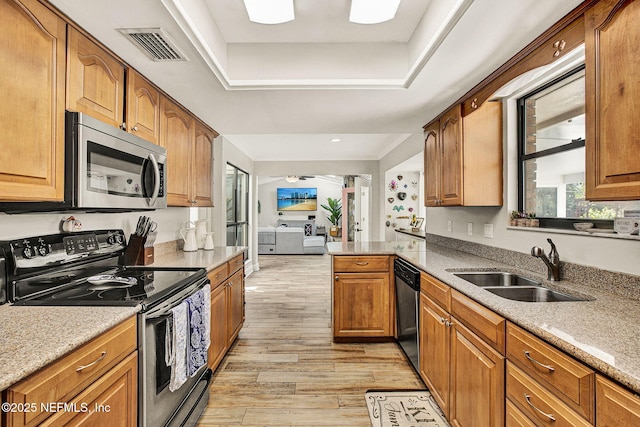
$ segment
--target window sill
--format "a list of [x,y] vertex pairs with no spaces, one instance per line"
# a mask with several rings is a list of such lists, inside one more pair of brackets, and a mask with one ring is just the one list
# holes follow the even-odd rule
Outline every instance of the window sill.
[[609,238],[625,240],[640,240],[640,236],[636,235],[632,235],[613,233],[596,233],[598,232],[591,233],[584,231],[571,230],[563,229],[552,228],[532,227],[527,227],[507,226],[507,230],[512,230],[536,232],[541,232],[555,234],[563,234],[584,236],[604,238]]

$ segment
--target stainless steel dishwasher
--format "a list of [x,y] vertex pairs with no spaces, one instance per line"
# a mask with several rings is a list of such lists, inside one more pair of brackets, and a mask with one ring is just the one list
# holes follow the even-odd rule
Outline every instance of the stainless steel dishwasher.
[[419,372],[419,336],[418,332],[419,316],[420,271],[406,261],[398,258],[394,262],[394,268],[396,295],[396,313],[398,342],[417,372]]

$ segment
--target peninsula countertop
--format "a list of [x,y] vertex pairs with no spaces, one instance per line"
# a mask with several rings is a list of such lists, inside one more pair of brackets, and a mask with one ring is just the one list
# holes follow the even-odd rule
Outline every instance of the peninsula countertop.
[[[140,306],[132,307],[58,306],[18,306],[2,304],[0,310],[0,391],[5,389],[99,335],[121,322],[138,313]],[[192,252],[177,251],[157,256],[154,263],[145,267],[204,268],[209,271],[246,251],[247,247],[219,247],[212,251],[199,250]]]
[[[640,301],[570,281],[552,282],[536,273],[492,260],[442,246],[423,242],[395,241],[396,242],[327,243],[328,253],[332,255],[396,255],[408,261],[423,271],[438,279],[509,320],[559,348],[590,366],[625,385],[640,394],[640,333],[637,327],[640,322]],[[542,303],[520,302],[499,297],[452,274],[463,270],[497,270],[518,273],[541,281],[545,286],[588,299],[580,302],[546,302]]]

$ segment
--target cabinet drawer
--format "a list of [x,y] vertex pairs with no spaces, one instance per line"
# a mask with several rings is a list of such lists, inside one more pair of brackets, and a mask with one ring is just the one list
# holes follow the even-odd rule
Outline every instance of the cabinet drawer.
[[568,426],[592,426],[589,422],[583,418],[546,389],[510,362],[507,362],[507,377],[506,382],[507,398],[513,402],[517,407],[538,425],[559,427]]
[[420,287],[422,292],[431,299],[436,302],[439,306],[447,311],[450,311],[451,295],[450,287],[427,274],[421,271],[421,280]]
[[505,328],[506,320],[502,317],[490,310],[479,304],[457,291],[451,290],[451,314],[463,324],[474,332],[482,337],[487,343],[501,354],[505,355]]
[[208,273],[208,279],[210,280],[212,289],[222,283],[228,276],[228,267],[227,263],[223,263],[223,264],[215,268]]
[[531,334],[510,323],[507,326],[507,358],[536,380],[544,384],[569,406],[588,420],[593,421],[593,403],[595,372]]
[[228,261],[228,276],[230,276],[244,266],[244,258],[243,254],[241,254]]
[[137,345],[136,332],[136,318],[132,317],[84,345],[13,386],[7,390],[7,401],[17,403],[37,403],[37,412],[12,413],[9,425],[19,426],[24,425],[36,425],[52,414],[40,411],[40,403],[68,401],[136,349]]
[[536,424],[532,421],[521,411],[509,400],[507,398],[506,403],[506,420],[505,427],[536,427]]
[[333,261],[334,272],[388,272],[390,268],[390,256],[334,256]]

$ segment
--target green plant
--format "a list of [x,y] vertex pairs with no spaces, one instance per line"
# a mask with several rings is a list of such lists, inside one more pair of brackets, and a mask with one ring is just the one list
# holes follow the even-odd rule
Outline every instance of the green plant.
[[327,204],[323,204],[320,206],[328,212],[327,218],[330,223],[335,226],[338,226],[342,217],[342,210],[341,199],[333,199],[329,197],[327,200]]
[[520,212],[519,212],[515,210],[513,210],[510,215],[511,219],[516,219],[520,218]]

